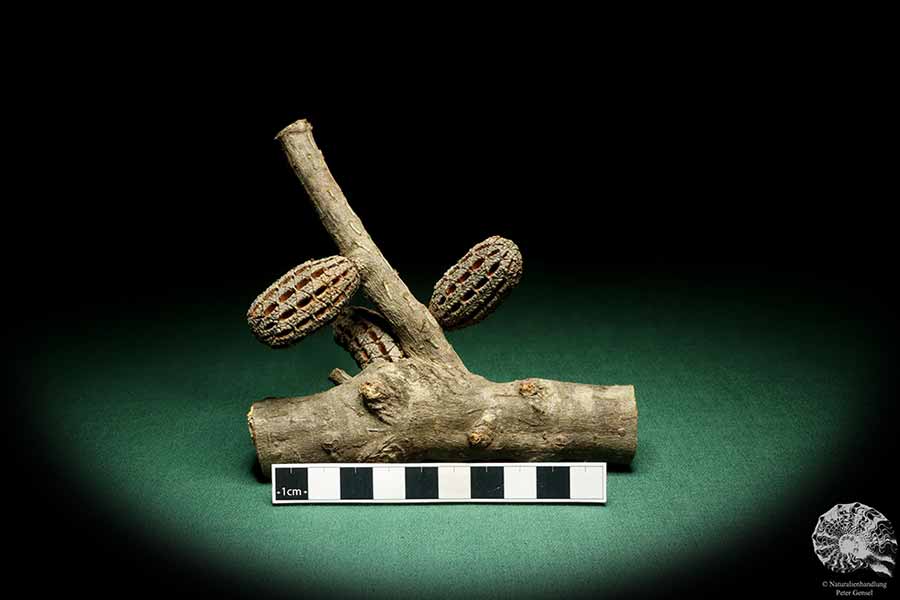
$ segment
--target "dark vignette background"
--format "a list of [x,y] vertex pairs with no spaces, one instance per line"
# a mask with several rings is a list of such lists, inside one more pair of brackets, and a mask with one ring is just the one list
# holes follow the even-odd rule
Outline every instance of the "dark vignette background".
[[[227,572],[212,572],[202,558],[136,541],[130,523],[109,519],[74,476],[41,446],[40,384],[29,377],[30,363],[61,335],[100,335],[123,314],[163,320],[186,297],[240,305],[270,281],[304,257],[330,254],[332,249],[272,136],[299,116],[309,118],[332,171],[386,256],[402,274],[438,275],[471,244],[500,230],[527,251],[526,273],[544,273],[575,287],[587,271],[593,281],[691,291],[814,299],[865,321],[881,378],[869,382],[873,402],[860,410],[871,431],[830,458],[834,475],[801,492],[818,507],[859,498],[898,520],[897,498],[886,475],[896,451],[895,227],[884,211],[892,166],[880,145],[887,108],[874,73],[840,52],[716,52],[708,49],[570,62],[542,62],[538,52],[514,64],[505,60],[427,63],[395,76],[379,64],[367,65],[338,82],[320,76],[320,62],[273,73],[239,54],[213,57],[199,48],[174,56],[128,49],[128,70],[117,68],[117,44],[99,44],[59,58],[51,71],[24,74],[41,93],[22,97],[44,115],[27,153],[39,163],[28,190],[11,202],[5,253],[17,286],[8,363],[13,387],[8,401],[14,441],[7,514],[15,531],[14,572],[37,577],[46,593],[86,589],[103,597],[120,593],[254,595]],[[809,552],[809,509],[799,502],[714,564],[700,564],[677,581],[645,582],[636,592],[660,595],[782,589],[808,593],[812,583],[830,578]]]

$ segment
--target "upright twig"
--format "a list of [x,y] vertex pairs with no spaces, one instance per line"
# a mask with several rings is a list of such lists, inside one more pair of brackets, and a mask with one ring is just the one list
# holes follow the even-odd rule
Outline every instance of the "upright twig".
[[408,356],[441,362],[449,367],[464,368],[463,363],[445,337],[441,328],[426,307],[416,300],[405,284],[380,251],[351,207],[327,166],[322,155],[313,138],[311,125],[302,118],[285,128],[275,137],[280,141],[297,176],[303,184],[322,223],[335,242],[341,254],[357,264],[362,278],[361,288],[392,326],[400,344]]

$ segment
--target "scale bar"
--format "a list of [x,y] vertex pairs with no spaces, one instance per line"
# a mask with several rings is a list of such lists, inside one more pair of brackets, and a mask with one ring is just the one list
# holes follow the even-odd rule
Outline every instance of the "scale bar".
[[606,502],[606,462],[570,462],[566,463],[330,463],[272,464],[272,504],[375,503],[579,503],[602,504]]

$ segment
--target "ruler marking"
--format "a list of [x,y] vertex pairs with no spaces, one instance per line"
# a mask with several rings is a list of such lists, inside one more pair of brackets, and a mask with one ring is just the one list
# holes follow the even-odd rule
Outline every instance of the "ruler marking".
[[606,463],[428,463],[391,465],[359,463],[272,464],[272,504],[353,503],[498,503],[502,502],[599,504],[606,502]]

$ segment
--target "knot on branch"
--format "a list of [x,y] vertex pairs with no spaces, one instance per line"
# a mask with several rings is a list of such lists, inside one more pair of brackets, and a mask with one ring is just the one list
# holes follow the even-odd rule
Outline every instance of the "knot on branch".
[[371,461],[378,462],[398,462],[406,457],[406,452],[402,445],[392,437],[385,440],[380,440],[369,444],[360,452],[359,459],[362,463]]
[[545,415],[548,410],[546,399],[548,395],[548,390],[538,379],[527,379],[520,382],[518,386],[518,394],[525,399],[532,410],[539,415]]
[[471,447],[482,448],[489,446],[493,442],[495,430],[494,424],[496,420],[496,415],[490,411],[484,413],[468,435],[468,442]]
[[339,458],[341,442],[339,437],[333,435],[329,436],[326,435],[324,440],[320,445],[321,449],[332,458]]
[[542,388],[536,380],[529,379],[522,381],[519,385],[519,394],[524,397],[531,397],[539,395],[542,393]]
[[360,384],[359,393],[363,404],[367,410],[380,420],[388,424],[394,424],[400,417],[406,404],[402,395],[383,381],[376,379],[371,379]]
[[572,438],[568,435],[564,433],[559,433],[551,435],[545,432],[540,435],[545,444],[551,444],[558,449],[566,447],[572,442]]

